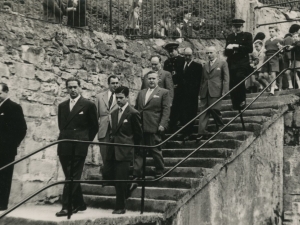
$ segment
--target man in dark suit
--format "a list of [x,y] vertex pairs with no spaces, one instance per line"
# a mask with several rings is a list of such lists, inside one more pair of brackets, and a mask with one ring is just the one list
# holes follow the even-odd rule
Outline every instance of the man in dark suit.
[[[169,90],[170,104],[171,106],[173,101],[174,89],[173,82],[171,73],[162,69],[161,61],[161,57],[159,56],[152,56],[150,60],[151,62],[151,66],[153,71],[157,72],[158,76],[158,86],[165,89]],[[146,74],[143,79],[142,87],[141,88],[142,90],[145,89],[149,88],[148,78],[148,74]]]
[[[20,105],[12,101],[8,98],[8,94],[9,88],[5,83],[0,83],[0,168],[14,161],[17,153],[17,149],[24,137],[25,137],[27,128],[22,109]],[[10,166],[0,172],[0,210],[6,210],[8,205],[9,198],[12,180],[14,167]]]
[[[155,71],[151,71],[147,74],[148,78],[149,88],[141,90],[138,94],[135,107],[141,114],[144,133],[144,144],[150,146],[155,145],[161,142],[161,136],[167,128],[170,112],[169,95],[169,91],[158,86],[158,75]],[[164,162],[161,149],[160,147],[156,148],[152,148],[148,151],[152,156],[155,164],[156,170],[154,171],[156,178],[162,175],[164,171]],[[140,178],[142,169],[143,161],[142,157],[136,154],[134,162],[134,175]]]
[[185,61],[184,57],[180,56],[178,53],[178,49],[179,43],[169,43],[164,46],[164,47],[168,52],[170,57],[164,62],[164,69],[172,74],[172,78],[174,86],[174,94],[173,101],[171,109],[169,125],[169,130],[170,132],[174,132],[178,129],[177,125],[179,124],[177,123],[182,121],[184,109],[182,103],[183,105],[183,94],[182,96],[183,90],[183,70],[182,68],[184,67]]
[[[140,113],[128,104],[129,90],[127,87],[121,86],[116,89],[115,91],[117,102],[119,109],[114,111],[111,115],[112,119],[112,127],[111,142],[116,143],[136,145],[141,145],[143,131],[142,130]],[[107,154],[107,158],[106,163],[103,169],[103,178],[109,180],[113,179],[118,180],[129,180],[129,170],[130,164],[133,160],[134,151],[134,147],[126,147],[110,146]],[[126,198],[130,196],[129,190],[129,186],[125,183],[115,183],[116,199],[115,210],[111,213],[116,214],[123,214],[126,212],[126,208],[125,204]]]
[[201,22],[193,22],[192,19],[192,13],[187,10],[184,11],[183,28],[183,36],[186,37],[192,37],[193,35],[193,30],[194,30],[198,31],[202,25],[204,21],[203,18]]
[[[226,40],[225,55],[226,56],[230,74],[230,89],[231,89],[243,80],[246,76],[250,74],[249,71],[250,66],[249,53],[252,53],[253,49],[252,38],[252,34],[247,32],[242,31],[244,20],[238,19],[234,19],[232,22],[232,27],[233,33],[228,36]],[[238,86],[231,94],[232,105],[234,110],[240,110],[246,107],[246,91],[245,82]]]
[[[59,104],[58,109],[58,124],[60,132],[59,136],[59,140],[64,139],[70,139],[86,141],[93,141],[98,131],[97,111],[95,104],[84,98],[80,94],[81,91],[80,86],[80,81],[75,78],[69,78],[66,82],[66,87],[70,96],[70,99]],[[65,142],[63,143],[59,143],[57,150],[58,154],[66,180],[70,180],[71,174],[70,175],[72,160],[72,156],[74,156],[73,163],[73,176],[74,180],[80,180],[81,178],[85,160],[87,153],[89,144]],[[72,198],[73,208],[72,213],[75,213],[86,210],[86,205],[84,202],[80,183],[73,184],[72,193]],[[63,188],[62,203],[62,210],[56,213],[56,216],[67,216],[68,212],[69,192],[69,185],[67,184]]]
[[[109,88],[107,91],[97,94],[95,104],[97,108],[97,114],[98,122],[99,126],[98,137],[99,142],[109,142],[109,138],[111,131],[111,113],[118,108],[116,101],[115,93],[114,93],[116,88],[119,87],[119,77],[113,75],[108,78],[108,84]],[[103,165],[100,170],[101,172],[106,160],[107,152],[109,147],[105,145],[101,145],[100,147],[100,151],[103,163]]]
[[[229,88],[229,73],[227,63],[217,58],[217,51],[214,46],[206,47],[206,53],[208,60],[203,68],[201,83],[200,92],[200,100],[201,98],[200,107],[200,112],[204,111],[208,107],[214,103],[223,95],[228,92]],[[199,123],[198,132],[199,136],[205,135],[207,133],[206,128],[208,124],[209,118],[209,113],[213,117],[217,127],[217,130],[224,125],[222,118],[222,115],[220,111],[222,106],[222,102],[221,101],[215,105],[208,111],[203,114],[199,117]]]
[[[193,52],[191,48],[186,48],[184,51],[185,59],[185,63],[183,69],[183,93],[182,91],[183,99],[183,110],[184,108],[183,125],[184,125],[194,118],[197,114],[198,108],[198,98],[202,73],[202,65],[198,63],[193,61]],[[185,142],[190,139],[193,132],[193,127],[194,123],[189,124],[183,131],[183,138]]]

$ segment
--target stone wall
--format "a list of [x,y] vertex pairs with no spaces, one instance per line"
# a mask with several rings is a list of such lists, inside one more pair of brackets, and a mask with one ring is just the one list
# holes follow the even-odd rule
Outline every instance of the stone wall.
[[[59,25],[49,24],[12,15],[0,14],[0,81],[9,84],[11,99],[22,105],[28,127],[27,136],[19,148],[17,158],[21,157],[56,140],[58,136],[57,119],[57,107],[59,103],[68,98],[65,87],[65,80],[70,77],[75,76],[81,80],[83,91],[82,95],[90,100],[94,100],[96,94],[106,89],[108,76],[114,74],[120,76],[123,85],[130,87],[130,102],[134,104],[135,97],[141,85],[141,77],[149,66],[149,57],[153,54],[160,54],[164,62],[167,53],[161,47],[167,40],[135,40],[129,41],[121,36],[112,36],[102,33],[69,28]],[[30,193],[45,185],[64,178],[56,153],[56,145],[27,159],[15,166],[10,203],[16,203]],[[184,47],[191,46],[195,51],[195,57],[202,63],[204,59],[204,48],[208,45],[216,45],[218,49],[223,50],[224,42],[216,40],[194,40],[190,42],[183,42],[180,46],[181,52]],[[98,173],[101,162],[98,146],[91,146],[86,162],[85,177],[90,173]],[[43,203],[52,203],[58,200],[62,187],[57,185],[37,196],[33,201]]]
[[192,225],[233,225],[274,224],[276,216],[273,210],[278,210],[281,215],[282,199],[283,153],[284,119],[281,116],[277,121],[272,124],[267,130],[256,138],[248,148],[247,148],[232,161],[226,167],[222,169],[218,175],[199,192],[184,205],[172,219],[172,225],[183,225],[187,224]]

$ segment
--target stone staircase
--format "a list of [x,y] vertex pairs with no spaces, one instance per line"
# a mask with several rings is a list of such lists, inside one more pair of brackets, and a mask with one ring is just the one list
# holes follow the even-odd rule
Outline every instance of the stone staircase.
[[[178,204],[179,200],[183,198],[187,199],[192,197],[193,189],[197,188],[209,175],[213,170],[216,165],[221,164],[233,154],[243,143],[250,136],[258,136],[261,130],[273,116],[287,110],[287,105],[295,103],[298,99],[294,94],[300,94],[298,90],[277,92],[275,96],[270,96],[265,92],[244,114],[244,120],[246,129],[244,132],[241,123],[240,118],[238,118],[221,133],[190,158],[182,164],[165,178],[157,182],[151,182],[146,186],[145,201],[145,212],[156,212],[161,213],[174,211]],[[113,186],[109,186],[103,187],[99,185],[91,184],[82,184],[85,200],[88,206],[96,208],[109,209],[113,209],[115,202],[115,191]],[[166,170],[168,170],[201,144],[206,140],[201,140],[198,144],[194,141],[188,141],[184,143],[176,137],[165,144],[163,149],[163,153],[165,161]],[[133,193],[132,197],[127,200],[127,210],[140,211],[140,205],[141,189],[139,186]],[[226,98],[223,102],[222,114],[225,122],[229,122],[233,117],[237,115],[237,111],[232,111],[230,98]],[[152,158],[147,158],[147,173],[149,173],[152,166],[154,166]],[[257,94],[247,94],[247,103],[251,102]],[[212,120],[208,129],[214,135],[215,126]],[[91,175],[88,179],[102,179],[97,175]],[[195,124],[194,129],[196,135],[197,127]],[[147,179],[153,179],[153,177],[148,176]]]

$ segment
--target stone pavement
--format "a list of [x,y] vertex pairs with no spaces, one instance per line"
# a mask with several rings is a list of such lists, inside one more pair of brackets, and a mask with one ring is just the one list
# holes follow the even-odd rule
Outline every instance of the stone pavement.
[[157,222],[163,218],[162,214],[154,213],[144,213],[142,216],[139,212],[127,211],[126,214],[120,215],[113,215],[112,210],[108,210],[89,208],[86,211],[75,213],[69,221],[66,217],[56,217],[55,213],[61,209],[61,205],[26,205],[17,209],[9,214],[5,217],[0,220],[0,225],[15,225],[19,224],[26,225],[24,224],[37,225],[50,225],[61,224],[65,225],[74,224],[79,225],[83,224],[87,225],[98,224],[104,225],[112,224],[116,225],[118,224],[122,225],[131,224],[157,224]]

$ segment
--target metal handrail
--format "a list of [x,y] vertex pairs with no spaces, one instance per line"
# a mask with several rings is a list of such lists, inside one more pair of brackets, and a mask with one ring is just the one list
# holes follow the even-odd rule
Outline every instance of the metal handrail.
[[[0,219],[9,213],[23,204],[30,199],[38,194],[42,191],[48,188],[59,184],[76,183],[95,183],[99,184],[104,183],[116,183],[120,182],[133,183],[142,183],[142,199],[141,214],[143,213],[144,203],[144,198],[145,182],[155,182],[160,180],[165,177],[169,174],[189,158],[197,151],[201,148],[216,136],[228,126],[239,116],[241,116],[244,111],[249,108],[250,105],[259,98],[262,94],[276,79],[273,81],[266,87],[263,90],[254,100],[241,111],[221,129],[197,148],[191,153],[166,172],[161,176],[155,179],[151,180],[145,180],[145,149],[150,148],[155,148],[160,146],[164,144],[185,128],[204,113],[206,112],[215,105],[222,100],[230,93],[249,78],[262,67],[274,57],[289,46],[284,46],[275,53],[258,68],[251,73],[239,83],[220,98],[214,103],[204,110],[190,121],[169,137],[159,144],[153,146],[124,144],[101,142],[70,140],[66,139],[57,141],[43,147],[1,168],[0,167],[0,171],[19,162],[51,146],[64,142],[82,143],[104,145],[113,146],[134,147],[138,147],[142,148],[143,152],[143,176],[141,180],[96,180],[73,180],[73,179],[66,181],[60,181],[44,187],[27,198],[15,206],[9,209],[0,215]],[[290,69],[284,69],[276,78],[280,76],[281,74]],[[73,210],[69,210],[68,218],[70,218]],[[72,159],[74,155],[74,151],[72,157]],[[69,187],[71,193],[71,187]],[[70,205],[73,203],[69,203]]]
[[258,6],[254,7],[254,9],[258,9],[270,7],[281,5],[293,3],[299,3],[299,0],[297,1],[289,1],[281,3],[270,4],[268,5]]

